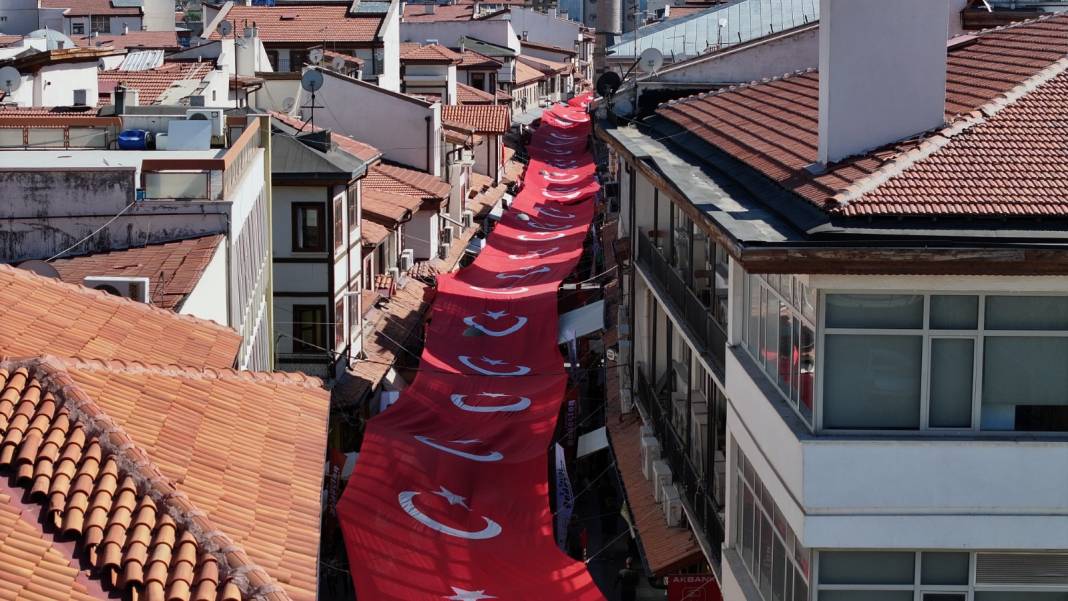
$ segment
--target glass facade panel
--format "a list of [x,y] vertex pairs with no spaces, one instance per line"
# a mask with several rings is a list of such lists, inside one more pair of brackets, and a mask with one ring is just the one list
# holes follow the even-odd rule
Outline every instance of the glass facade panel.
[[880,295],[858,294],[832,294],[827,296],[826,313],[827,327],[836,328],[889,329],[919,329],[923,327],[924,296],[920,295]]
[[825,353],[827,365],[824,371],[823,424],[826,429],[914,429],[920,426],[921,372],[922,366],[922,336],[847,335],[827,335]]
[[857,591],[839,590],[825,590],[820,592],[819,597],[819,601],[913,601],[913,591],[890,591],[882,590],[878,591],[864,590]]
[[987,296],[985,307],[985,330],[1068,330],[1068,297],[1054,296]]
[[970,555],[967,553],[933,552],[923,552],[921,559],[921,585],[969,585]]
[[1053,337],[986,336],[984,342],[982,405],[982,430],[1046,431],[1068,431],[1068,360],[1068,338]]
[[911,552],[821,552],[819,556],[819,585],[912,585],[915,577],[915,554]]
[[974,601],[1068,601],[1068,592],[1014,591],[976,591],[974,595]]
[[930,324],[931,329],[940,330],[975,330],[978,326],[978,296],[956,295],[931,295]]
[[971,428],[972,410],[975,341],[969,338],[931,339],[930,396],[929,425],[933,428]]

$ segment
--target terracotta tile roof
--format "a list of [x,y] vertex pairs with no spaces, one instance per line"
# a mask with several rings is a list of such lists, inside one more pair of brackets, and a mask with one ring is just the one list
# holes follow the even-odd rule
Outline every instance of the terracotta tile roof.
[[[642,423],[636,411],[621,417],[618,383],[609,382],[609,395],[615,394],[615,399],[610,398],[606,408],[606,423],[616,463],[626,495],[631,517],[638,532],[648,565],[654,575],[663,575],[675,568],[684,567],[703,556],[693,535],[688,528],[669,526],[665,519],[661,505],[655,500],[653,485],[642,473],[640,446],[640,431]],[[617,369],[608,369],[610,379],[617,380]]]
[[[663,104],[658,113],[814,204],[842,215],[919,215],[958,214],[992,216],[1032,214],[1068,214],[1068,204],[1051,202],[1050,194],[1064,199],[1068,190],[1062,170],[1040,171],[1052,162],[1050,144],[1065,144],[1064,128],[1053,125],[1057,114],[1066,110],[1055,94],[1063,89],[1060,76],[1044,85],[1037,85],[1059,67],[1053,64],[1068,55],[1068,14],[1026,22],[978,34],[973,44],[951,49],[948,54],[946,115],[951,127],[922,145],[919,140],[906,140],[832,165],[816,176],[806,169],[818,159],[818,72],[809,72]],[[1001,107],[1008,92],[1016,101],[993,117],[978,119],[973,111]],[[891,174],[907,168],[904,181],[883,183]],[[921,161],[908,157],[911,150],[925,156]],[[1012,91],[1035,76],[1025,89]],[[1004,144],[1011,144],[1012,152],[1006,156]],[[980,176],[981,167],[994,170]],[[887,189],[875,195],[880,183]]]
[[364,60],[361,58],[353,55],[341,53],[333,50],[326,49],[324,52],[324,57],[330,59],[339,58],[345,61],[352,63],[361,67],[364,65]]
[[515,77],[514,87],[521,87],[545,79],[545,74],[541,71],[529,65],[523,61],[516,61],[515,67],[516,72]]
[[[361,142],[349,136],[331,131],[331,140],[340,149],[363,161],[371,161],[381,156],[380,151],[371,145]],[[270,111],[271,117],[290,127],[306,132],[319,131],[323,128],[311,124],[297,117],[274,111]]]
[[143,10],[139,7],[115,7],[110,0],[41,0],[40,4],[41,8],[66,9],[64,16],[88,16],[95,15],[100,16],[104,15],[117,16],[134,16],[141,15]]
[[422,326],[430,305],[429,297],[433,292],[431,287],[414,279],[409,279],[403,287],[398,287],[388,300],[382,303],[382,310],[372,332],[364,338],[364,360],[359,360],[350,371],[355,380],[352,386],[346,388],[346,397],[351,402],[358,402],[375,389],[399,358],[406,356],[406,352],[398,344],[406,348],[417,346],[410,341],[422,335]]
[[442,120],[462,125],[478,133],[506,133],[511,125],[510,118],[510,110],[508,106],[500,105],[450,105],[442,107]]
[[457,98],[460,104],[493,104],[495,101],[495,95],[473,87],[469,85],[457,82],[456,86],[457,90]]
[[[261,41],[266,43],[279,42],[292,42],[307,43],[310,39],[319,42],[371,42],[377,39],[379,28],[384,19],[384,15],[367,15],[353,16],[348,13],[349,5],[291,5],[270,7],[266,6],[235,6],[226,15],[226,19],[240,24],[247,21],[256,23]],[[220,39],[219,32],[213,31],[209,39]]]
[[363,184],[364,189],[372,189],[402,194],[418,198],[424,202],[441,201],[450,194],[451,186],[439,178],[424,172],[389,164],[377,164],[369,169]]
[[[253,598],[309,600],[315,599],[322,467],[329,399],[319,380],[300,375],[185,369],[180,367],[46,358],[0,363],[0,467],[15,473],[14,483],[29,493],[29,502],[39,506],[48,528],[38,527],[38,539],[54,545],[57,538],[76,541],[68,557],[74,564],[74,552],[84,553],[92,567],[87,578],[113,595],[127,598],[133,590],[147,599],[248,599]],[[0,581],[26,580],[27,591],[70,583],[70,571],[42,569],[0,563]]]
[[373,247],[377,246],[387,239],[390,233],[390,229],[369,219],[363,219],[360,224],[361,240],[363,246]]
[[413,212],[418,211],[422,203],[418,197],[371,188],[364,186],[362,191],[361,208],[365,220],[375,221],[387,227],[395,227]]
[[185,316],[99,291],[50,279],[10,266],[0,265],[0,356],[36,356],[49,353],[91,358],[137,360],[201,367],[227,368],[233,365],[241,342],[239,334],[232,329],[201,319]]
[[492,178],[482,174],[471,172],[469,196],[467,208],[473,211],[475,218],[481,218],[488,214],[501,199],[507,190],[504,183],[494,184]]
[[23,39],[23,35],[11,34],[0,34],[0,47],[4,47],[15,44],[20,43]]
[[148,245],[143,247],[58,259],[52,262],[63,281],[80,285],[86,276],[125,276],[150,278],[149,291],[152,305],[167,309],[177,310],[195,287],[225,236],[218,234],[179,241]]
[[116,49],[136,48],[159,49],[179,49],[176,31],[131,31],[127,33],[114,35],[100,34],[95,37],[87,36],[79,36],[72,38],[79,47],[91,47],[110,46]]
[[554,74],[569,73],[572,67],[570,63],[554,61],[530,56],[520,56],[518,62],[526,64],[548,75]]
[[159,67],[148,71],[102,71],[97,75],[101,95],[111,93],[119,83],[138,90],[139,96],[139,104],[144,105],[154,104],[161,95],[176,82],[184,80],[191,80],[200,81],[214,69],[212,62],[166,62]]
[[405,43],[401,45],[401,62],[414,63],[443,64],[460,64],[461,58],[459,54],[440,44],[428,44],[424,45]]
[[471,69],[475,68],[498,69],[503,65],[500,61],[470,49],[464,49],[460,52],[461,58],[461,62],[458,66],[459,69]]
[[495,94],[496,100],[500,102],[510,102],[513,98],[511,94],[504,90],[497,90]]
[[[573,48],[565,48],[553,45],[552,44],[540,43],[527,40],[520,40],[521,47],[526,47],[571,55],[573,56],[577,54],[577,51]],[[535,58],[529,56],[526,58]]]
[[[467,4],[438,5],[433,3],[431,4],[408,4],[404,5],[403,21],[411,23],[420,22],[463,21],[470,21],[474,16],[473,5]],[[428,6],[433,7],[433,13],[426,13]]]

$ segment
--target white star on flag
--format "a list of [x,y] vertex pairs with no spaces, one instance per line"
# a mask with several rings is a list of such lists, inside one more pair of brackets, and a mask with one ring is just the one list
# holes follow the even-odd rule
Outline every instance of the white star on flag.
[[490,595],[486,595],[484,590],[472,591],[456,587],[450,587],[455,594],[453,596],[445,597],[444,598],[450,601],[480,601],[486,599],[496,599],[497,597]]
[[495,320],[508,315],[507,311],[485,311],[485,315]]
[[442,485],[438,491],[432,493],[446,499],[450,506],[459,505],[469,510],[471,509],[466,504],[466,498],[454,493],[443,486]]
[[482,356],[481,358],[486,364],[495,366],[505,364],[506,362],[502,360],[498,360]]

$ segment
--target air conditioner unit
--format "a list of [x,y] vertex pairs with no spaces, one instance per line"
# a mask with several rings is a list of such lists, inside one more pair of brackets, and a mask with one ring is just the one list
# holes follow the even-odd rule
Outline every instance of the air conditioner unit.
[[465,163],[474,164],[474,157],[473,150],[465,148],[461,152],[461,157],[460,162]]
[[73,92],[73,106],[87,106],[87,89],[74,89]]
[[83,285],[115,295],[135,300],[144,303],[148,303],[150,298],[149,283],[149,277],[97,276],[88,276],[83,279]]
[[223,109],[215,108],[206,109],[204,108],[187,109],[186,116],[187,120],[207,120],[212,122],[212,137],[223,137],[225,122],[225,114]]
[[640,454],[642,465],[642,470],[643,476],[647,479],[651,479],[653,475],[652,468],[653,464],[660,459],[660,442],[653,436],[643,436],[640,441]]
[[448,256],[449,252],[449,247],[446,245],[441,245],[438,249],[438,258],[441,260],[446,260]]
[[447,225],[442,228],[440,235],[440,240],[442,245],[448,245],[452,243],[453,237],[453,228],[451,225]]
[[474,222],[473,223],[474,216],[473,212],[469,210],[464,210],[461,217],[461,221],[464,228],[469,228],[473,226]]
[[652,469],[655,499],[658,503],[663,501],[663,491],[664,487],[671,485],[673,481],[673,478],[669,464],[665,461],[660,460],[653,462]]
[[681,499],[677,489],[675,485],[671,484],[664,487],[661,492],[662,502],[662,506],[665,518],[669,526],[681,526],[683,515]]
[[399,272],[406,272],[413,268],[415,262],[414,257],[414,250],[409,248],[403,250],[399,258]]
[[399,279],[400,275],[401,269],[397,267],[392,267],[386,270],[387,275],[395,280]]

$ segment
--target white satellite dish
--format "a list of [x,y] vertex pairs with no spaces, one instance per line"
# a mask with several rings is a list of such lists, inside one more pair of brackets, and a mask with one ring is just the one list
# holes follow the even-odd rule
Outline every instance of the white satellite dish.
[[232,22],[225,20],[219,24],[218,29],[219,34],[224,37],[228,36],[232,33],[234,28]]
[[296,101],[294,97],[287,97],[283,100],[282,105],[283,111],[287,113],[295,106]]
[[638,66],[643,72],[652,73],[660,69],[663,65],[663,55],[660,50],[653,48],[646,48],[639,56]]
[[301,85],[304,90],[314,93],[320,89],[325,81],[323,75],[319,70],[311,69],[304,73],[301,79]]
[[312,48],[308,54],[309,62],[316,65],[321,64],[324,54],[323,50],[320,48]]
[[339,56],[335,56],[332,60],[331,65],[332,69],[339,72],[343,71],[346,65],[346,60]]
[[0,89],[9,95],[18,89],[22,83],[21,74],[15,67],[7,66],[0,69]]

